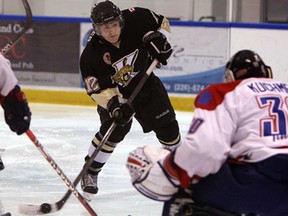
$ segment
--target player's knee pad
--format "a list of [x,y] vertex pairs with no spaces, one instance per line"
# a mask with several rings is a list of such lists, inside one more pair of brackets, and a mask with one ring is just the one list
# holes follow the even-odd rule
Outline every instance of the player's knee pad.
[[166,148],[172,150],[179,146],[181,142],[181,137],[179,132],[179,128],[177,120],[174,120],[174,121],[164,127],[158,128],[154,130],[159,141],[165,149]]

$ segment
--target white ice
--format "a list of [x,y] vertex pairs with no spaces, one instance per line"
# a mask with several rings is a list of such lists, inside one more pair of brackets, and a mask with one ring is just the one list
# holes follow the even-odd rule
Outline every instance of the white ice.
[[[6,210],[10,212],[14,216],[22,215],[17,211],[20,204],[32,204],[39,205],[43,203],[53,203],[61,199],[68,189],[68,188],[61,178],[46,160],[26,135],[19,136],[10,131],[4,120],[2,108],[0,114],[0,135],[1,139],[0,148],[5,149],[2,158],[6,168],[0,172],[0,197]],[[96,112],[96,107],[44,104],[30,103],[30,107],[32,111],[32,120],[30,129],[35,134],[47,153],[55,160],[58,165],[70,180],[72,183],[80,171],[84,163],[84,158],[86,154],[92,138],[99,128],[99,118]],[[99,216],[160,216],[163,203],[151,200],[143,196],[136,191],[131,184],[129,175],[125,164],[129,151],[144,145],[151,145],[160,146],[153,132],[144,135],[138,122],[134,120],[131,131],[117,147],[113,154],[99,175],[98,183],[99,185],[99,192],[90,203],[91,206]],[[73,194],[61,210],[56,213],[47,215],[68,216],[88,216],[89,214]],[[192,112],[182,112],[176,111],[177,117],[180,126],[182,137],[184,137],[187,131],[192,118]],[[77,189],[81,191],[79,184]]]

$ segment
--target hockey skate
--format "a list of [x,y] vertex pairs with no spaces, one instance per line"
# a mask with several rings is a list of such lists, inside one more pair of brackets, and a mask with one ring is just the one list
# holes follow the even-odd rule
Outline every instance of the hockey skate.
[[98,190],[97,184],[98,174],[98,172],[96,175],[92,175],[88,173],[87,173],[82,177],[81,182],[81,187],[84,193],[83,192],[83,196],[87,201],[91,201],[94,195],[97,194]]

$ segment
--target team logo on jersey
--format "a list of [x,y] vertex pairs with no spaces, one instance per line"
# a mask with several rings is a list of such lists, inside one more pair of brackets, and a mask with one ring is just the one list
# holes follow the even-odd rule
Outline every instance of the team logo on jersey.
[[130,82],[133,78],[139,71],[137,72],[134,71],[134,64],[137,58],[139,51],[138,49],[133,52],[127,55],[116,62],[112,64],[112,65],[116,71],[115,75],[112,78],[117,84],[123,87],[126,87]]
[[125,65],[127,66],[122,67],[115,76],[112,77],[113,80],[120,85],[124,87],[128,85],[132,79],[132,76],[131,75],[133,71],[133,67],[129,65]]
[[107,64],[111,65],[111,56],[109,52],[105,52],[107,53],[104,53],[103,57],[103,61]]

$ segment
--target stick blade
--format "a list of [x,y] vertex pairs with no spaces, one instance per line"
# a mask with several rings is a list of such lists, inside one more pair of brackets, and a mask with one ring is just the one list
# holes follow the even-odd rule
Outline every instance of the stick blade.
[[[54,204],[50,204],[44,203],[42,205],[38,205],[24,204],[20,204],[18,209],[19,213],[26,215],[43,215],[52,213],[56,212],[60,210],[54,202]],[[49,209],[45,208],[43,210],[43,205],[48,205],[52,208],[51,209],[47,208]]]

